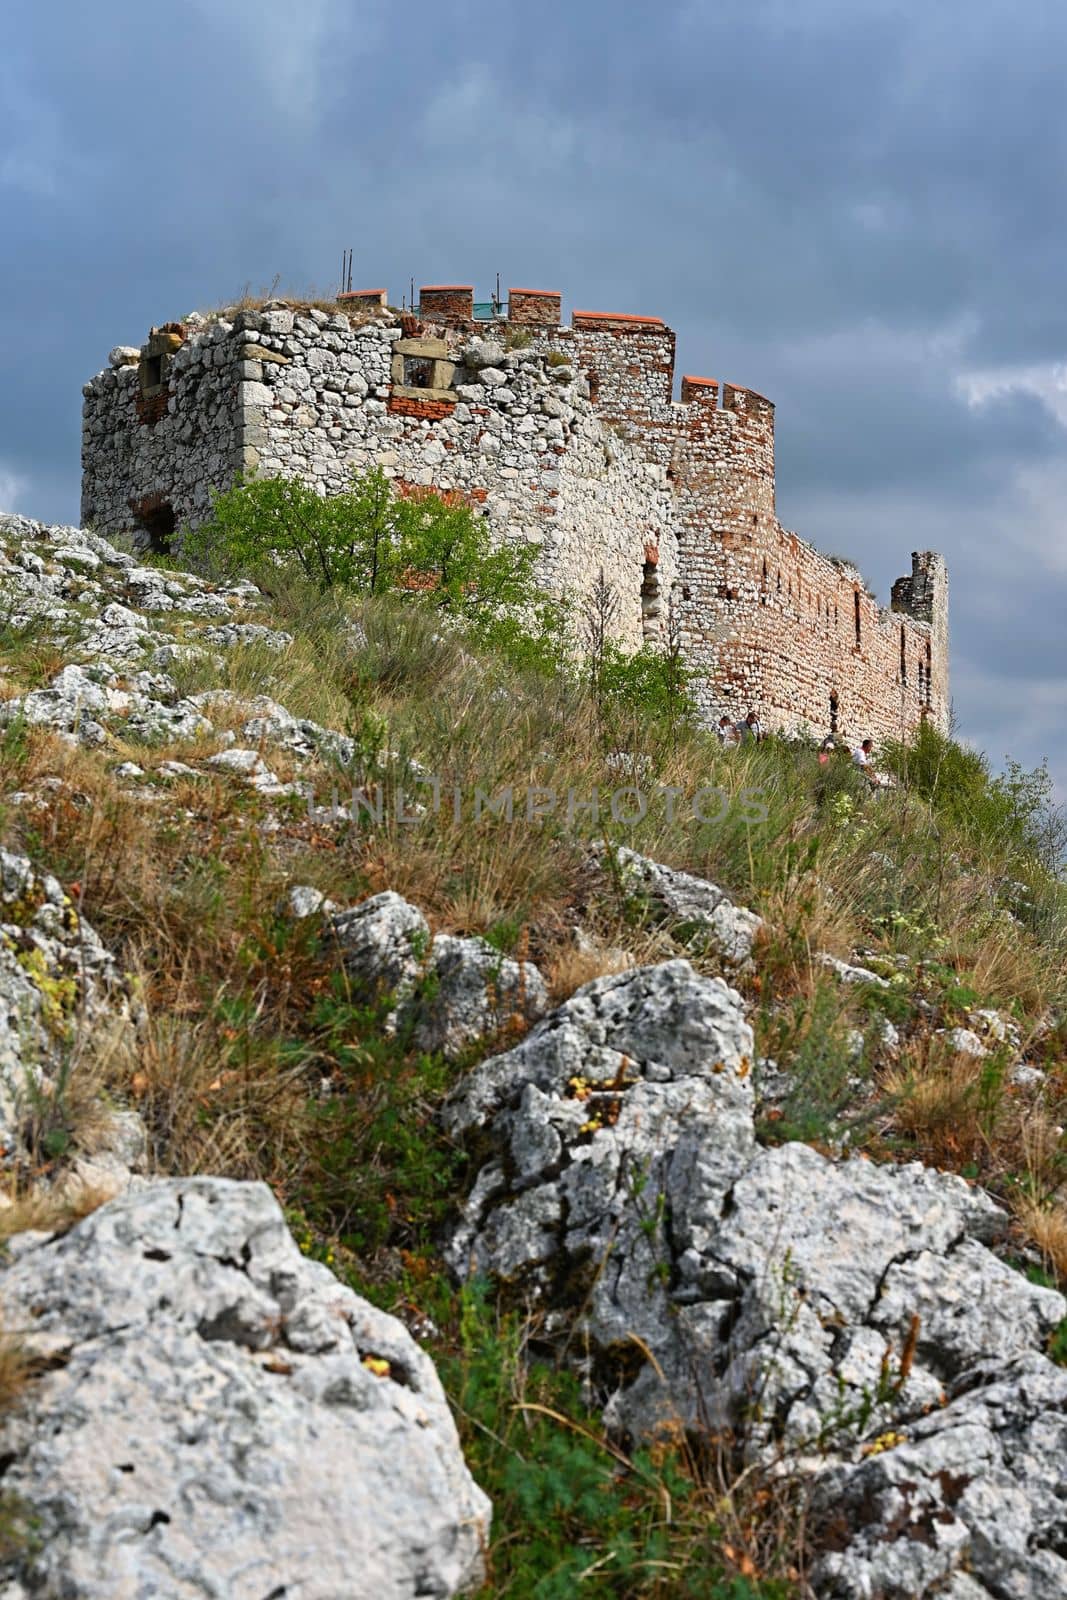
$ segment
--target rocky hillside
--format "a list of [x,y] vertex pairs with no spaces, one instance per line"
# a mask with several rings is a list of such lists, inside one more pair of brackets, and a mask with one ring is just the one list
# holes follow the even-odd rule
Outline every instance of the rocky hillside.
[[1040,774],[995,780],[955,745],[887,753],[902,781],[871,793],[846,760],[823,762],[801,740],[723,751],[698,730],[604,698],[577,675],[523,673],[470,642],[422,593],[358,602],[280,582],[218,584],[118,549],[91,533],[0,516],[0,1133],[4,1152],[0,1284],[0,1598],[339,1600],[476,1593],[550,1600],[570,1596],[1049,1597],[1067,1593],[1067,1191],[1064,1187],[1067,904]]

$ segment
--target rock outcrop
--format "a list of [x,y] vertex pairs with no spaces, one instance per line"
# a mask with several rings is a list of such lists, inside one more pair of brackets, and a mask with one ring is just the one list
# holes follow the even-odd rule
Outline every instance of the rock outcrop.
[[[476,1156],[477,1175],[448,1252],[455,1273],[490,1273],[542,1309],[542,1335],[576,1354],[618,1433],[646,1438],[666,1429],[730,1431],[747,1459],[812,1474],[826,1512],[820,1596],[920,1596],[933,1578],[962,1572],[981,1547],[987,1587],[959,1588],[960,1596],[1064,1592],[1067,1572],[1055,1511],[1067,1414],[1067,1376],[1042,1353],[1067,1310],[1063,1296],[1028,1281],[993,1251],[1009,1220],[983,1192],[959,1177],[920,1166],[879,1166],[867,1160],[832,1161],[803,1143],[759,1149],[752,1123],[751,1037],[739,996],[720,979],[700,977],[682,960],[595,980],[539,1024],[520,1045],[470,1071],[445,1106],[446,1127]],[[1020,1588],[1015,1565],[1021,1547],[1044,1588]],[[854,1543],[829,1514],[843,1503],[858,1531]],[[1046,1462],[1051,1487],[1026,1483]]]
[[141,1183],[56,1240],[28,1235],[0,1281],[4,1323],[21,1334],[38,1370],[18,1403],[0,1419],[7,1515],[32,1517],[32,1537],[0,1559],[0,1573],[33,1594],[76,1600],[125,1600],[154,1594],[172,1600],[260,1600],[293,1595],[319,1600],[360,1593],[387,1600],[450,1596],[478,1584],[488,1533],[490,1507],[464,1466],[454,1425],[433,1365],[400,1324],[341,1285],[325,1267],[302,1257],[267,1186],[196,1178]]
[[74,1039],[101,1023],[110,1005],[118,1022],[126,1010],[121,981],[112,957],[54,876],[37,872],[27,857],[0,849],[0,1145],[7,1160],[18,1156],[24,1148],[27,1120],[40,1113],[69,1066]]
[[439,935],[434,938],[421,911],[393,891],[386,891],[330,918],[327,930],[339,946],[346,971],[360,986],[392,994],[396,1003],[387,1020],[388,1029],[408,1035],[415,1048],[454,1058],[480,1039],[494,1036],[516,1019],[524,1025],[542,1014],[547,1006],[547,989],[535,964],[506,957],[483,939]]
[[741,967],[751,960],[754,942],[762,925],[762,919],[752,911],[734,904],[725,892],[713,883],[654,861],[625,846],[600,842],[593,846],[594,857],[616,881],[623,894],[634,901],[643,902],[651,919],[664,924],[678,943],[694,951],[716,953],[728,966]]

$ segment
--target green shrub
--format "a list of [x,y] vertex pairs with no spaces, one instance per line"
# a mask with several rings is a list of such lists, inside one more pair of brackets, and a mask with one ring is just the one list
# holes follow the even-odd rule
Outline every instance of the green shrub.
[[269,592],[297,583],[365,598],[401,592],[410,604],[455,617],[472,643],[492,650],[516,666],[550,673],[561,666],[565,645],[564,609],[541,594],[534,581],[535,545],[493,547],[487,521],[456,496],[425,491],[399,496],[379,468],[354,478],[347,492],[324,496],[299,479],[272,477],[245,482],[214,496],[211,519],[184,536],[182,557],[217,576],[251,576]]
[[938,817],[955,825],[967,837],[1000,853],[1019,851],[1035,854],[1054,867],[1063,851],[1063,820],[1053,804],[1053,783],[1045,763],[1030,772],[1009,761],[1005,774],[994,777],[985,754],[969,749],[924,722],[911,745],[889,744],[883,758],[903,783],[930,803]]
[[437,1127],[433,1113],[450,1081],[451,1071],[440,1058],[407,1051],[404,1040],[384,1033],[388,1001],[364,1003],[352,997],[343,978],[336,975],[308,1014],[306,1051],[310,1043],[316,1065],[331,1082],[333,1093],[308,1107],[308,1174],[301,1196],[302,1210],[313,1227],[369,1259],[385,1245],[425,1243],[454,1201],[463,1159]]
[[593,688],[602,713],[635,713],[651,721],[668,723],[671,727],[694,725],[697,712],[689,691],[691,676],[678,655],[669,651],[663,652],[647,645],[629,656],[610,640],[604,645]]

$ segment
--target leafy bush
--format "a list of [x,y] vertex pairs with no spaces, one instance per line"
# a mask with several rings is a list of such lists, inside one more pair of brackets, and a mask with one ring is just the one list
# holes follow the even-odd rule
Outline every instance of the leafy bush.
[[693,725],[697,712],[689,691],[691,677],[677,653],[660,651],[647,645],[629,656],[610,640],[604,646],[597,674],[595,690],[602,713],[625,712],[636,713],[652,721],[668,723],[672,726]]
[[439,1058],[406,1051],[404,1040],[390,1037],[384,1030],[387,1002],[362,1004],[353,1000],[343,979],[335,974],[328,988],[318,997],[307,1018],[307,1030],[319,1069],[329,1076],[334,1092],[311,1106],[307,1136],[310,1162],[301,1202],[309,1222],[321,1231],[338,1237],[346,1247],[369,1256],[387,1244],[419,1242],[440,1223],[453,1200],[462,1159],[436,1127],[432,1113],[449,1082],[449,1070]]
[[886,747],[885,760],[902,782],[929,802],[938,816],[959,828],[965,835],[1000,852],[1019,850],[1040,855],[1052,866],[1064,847],[1062,819],[1057,817],[1052,801],[1053,785],[1045,764],[1029,772],[1011,761],[1004,776],[992,777],[987,757],[979,751],[968,749],[924,722],[911,745],[893,744]]
[[353,478],[350,490],[325,497],[301,480],[272,477],[245,482],[214,496],[211,520],[184,535],[183,558],[218,576],[252,575],[268,592],[278,588],[278,578],[296,579],[321,591],[337,591],[366,598],[396,592],[457,619],[473,642],[491,648],[517,666],[549,673],[561,665],[565,634],[563,609],[539,593],[532,574],[537,554],[535,546],[492,545],[487,523],[457,496],[426,490],[399,496],[380,468]]

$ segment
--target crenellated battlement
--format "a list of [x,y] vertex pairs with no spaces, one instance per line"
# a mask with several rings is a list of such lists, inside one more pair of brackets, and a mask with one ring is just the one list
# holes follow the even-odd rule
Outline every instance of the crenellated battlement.
[[944,561],[932,551],[912,555],[912,573],[894,583],[889,607],[879,607],[853,566],[821,553],[778,523],[775,499],[775,405],[754,388],[687,373],[676,382],[676,334],[659,315],[577,309],[565,323],[561,291],[514,287],[480,302],[472,284],[425,284],[397,310],[386,288],[344,289],[334,305],[275,302],[154,328],[140,349],[119,346],[85,391],[83,517],[108,533],[131,527],[157,547],[209,512],[211,490],[257,472],[305,477],[328,494],[346,486],[352,471],[377,466],[406,488],[455,494],[488,518],[495,540],[535,545],[542,584],[581,608],[600,572],[620,597],[617,638],[630,649],[662,637],[667,621],[681,642],[698,703],[708,722],[756,708],[767,726],[903,737],[926,717],[948,727],[948,585]]

